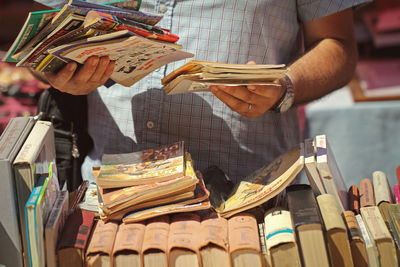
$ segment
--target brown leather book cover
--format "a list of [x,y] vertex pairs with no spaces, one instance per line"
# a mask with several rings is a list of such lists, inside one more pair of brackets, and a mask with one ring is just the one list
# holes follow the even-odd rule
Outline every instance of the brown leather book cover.
[[355,214],[359,214],[360,205],[359,201],[359,191],[357,186],[355,185],[351,185],[348,191],[349,210],[354,212]]
[[192,213],[181,213],[172,215],[170,226],[169,236],[168,241],[168,250],[170,251],[174,248],[181,248],[190,250],[198,254],[199,242],[200,221],[200,216],[196,214]]
[[103,256],[107,257],[107,261],[110,262],[110,257],[112,253],[115,239],[118,227],[118,224],[114,222],[110,222],[104,223],[106,222],[100,220],[96,224],[93,231],[86,253],[86,266],[96,266],[96,264]]
[[119,252],[126,251],[132,251],[138,254],[142,253],[141,252],[143,240],[145,229],[145,225],[142,223],[133,223],[127,224],[121,223],[117,232],[116,235],[113,251],[113,257],[116,257]]
[[230,218],[229,218],[228,222],[229,244],[231,253],[235,251],[243,249],[247,249],[254,250],[260,252],[260,244],[258,230],[258,225],[255,217],[248,213],[241,213]]
[[143,254],[147,252],[145,251],[152,249],[156,249],[167,253],[168,245],[168,236],[170,224],[169,216],[161,216],[150,219],[147,222],[145,229],[142,247]]
[[76,210],[71,214],[69,215],[65,224],[58,246],[58,254],[59,262],[60,266],[84,266],[84,256],[88,241],[92,228],[94,220],[94,213],[85,211]]
[[367,253],[361,231],[354,213],[351,211],[344,211],[343,215],[348,231],[350,244],[352,255],[354,266],[367,267],[368,263]]
[[228,223],[227,219],[221,217],[216,213],[211,213],[202,218],[201,222],[200,237],[200,248],[204,247],[210,244],[212,244],[228,252],[229,247],[228,238]]
[[359,184],[360,204],[360,208],[364,207],[373,206],[375,205],[375,201],[373,185],[372,181],[368,178],[365,178],[361,180]]

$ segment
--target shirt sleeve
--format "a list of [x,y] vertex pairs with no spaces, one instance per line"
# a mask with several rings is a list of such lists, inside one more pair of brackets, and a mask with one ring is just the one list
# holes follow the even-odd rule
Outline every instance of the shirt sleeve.
[[372,2],[372,0],[297,0],[298,11],[298,18],[303,22],[315,20],[319,19],[338,12],[344,10],[348,8],[357,6],[364,3]]

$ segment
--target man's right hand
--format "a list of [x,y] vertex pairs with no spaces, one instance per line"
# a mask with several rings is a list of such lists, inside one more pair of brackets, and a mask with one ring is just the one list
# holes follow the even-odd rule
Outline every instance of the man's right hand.
[[60,91],[74,95],[84,95],[89,93],[105,83],[109,78],[113,72],[116,63],[112,61],[106,56],[103,57],[93,56],[86,60],[84,64],[78,68],[77,62],[70,62],[62,69],[57,73],[42,73],[42,74],[49,84]]

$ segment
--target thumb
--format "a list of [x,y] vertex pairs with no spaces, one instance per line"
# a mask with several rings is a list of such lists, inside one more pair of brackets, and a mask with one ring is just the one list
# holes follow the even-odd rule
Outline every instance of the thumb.
[[256,65],[256,62],[254,61],[250,61],[246,64],[252,65]]

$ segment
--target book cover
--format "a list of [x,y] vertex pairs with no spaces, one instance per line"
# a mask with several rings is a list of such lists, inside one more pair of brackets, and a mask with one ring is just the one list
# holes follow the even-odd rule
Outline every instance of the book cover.
[[359,184],[360,202],[360,207],[376,206],[375,205],[375,199],[373,185],[372,181],[368,178],[365,178],[361,180]]
[[326,193],[326,191],[323,183],[322,182],[320,175],[317,169],[316,156],[316,148],[314,144],[314,140],[313,138],[309,138],[304,140],[304,149],[305,153],[304,158],[304,168],[309,182],[312,187],[313,191],[318,195],[321,194]]
[[201,259],[199,253],[199,243],[198,234],[200,230],[200,216],[196,214],[192,213],[181,213],[179,214],[175,214],[171,216],[171,220],[168,239],[169,262],[169,266],[183,267],[186,266],[199,266],[201,263]]
[[142,248],[143,260],[144,266],[155,267],[168,267],[168,260],[167,256],[168,250],[168,239],[170,223],[170,219],[168,215],[163,215],[147,220],[143,239]]
[[350,266],[354,266],[353,260],[347,233],[347,229],[340,210],[337,204],[336,200],[334,196],[330,194],[323,194],[316,197],[319,209],[321,213],[323,222],[324,223],[328,249],[330,256],[331,263],[332,267]]
[[271,259],[271,266],[301,266],[301,262],[294,229],[290,212],[282,208],[277,207],[266,212],[264,218],[264,233],[266,241],[266,245],[267,251]]
[[112,266],[118,267],[119,266],[143,266],[142,261],[142,256],[141,254],[144,235],[145,231],[145,227],[144,223],[136,223],[126,224],[122,223],[119,227],[115,238],[115,242],[114,247],[112,253]]
[[203,267],[222,266],[231,266],[231,261],[229,251],[228,226],[227,219],[221,217],[216,213],[210,213],[204,216],[203,215],[200,225],[200,230],[199,235],[200,243],[199,247],[202,265]]
[[355,216],[360,229],[360,231],[363,238],[366,250],[368,261],[368,266],[375,267],[380,266],[379,263],[379,254],[377,249],[376,244],[369,231],[360,213]]
[[23,256],[22,237],[18,225],[19,207],[17,201],[14,173],[12,166],[14,160],[36,121],[31,117],[16,117],[10,119],[10,120],[0,137],[0,167],[2,171],[2,176],[0,190],[0,208],[2,212],[0,214],[0,223],[1,227],[0,234],[0,242],[3,246],[0,252],[0,264],[7,266],[23,267]]
[[59,241],[57,249],[58,261],[60,267],[81,266],[85,266],[84,262],[87,245],[92,229],[94,221],[94,213],[80,210],[76,209],[73,213],[69,215],[67,219]]
[[367,267],[368,265],[368,259],[364,241],[358,222],[353,211],[344,211],[343,214],[348,232],[350,245],[354,266]]
[[28,265],[28,252],[25,218],[24,207],[30,195],[37,180],[35,173],[44,173],[48,172],[48,167],[51,162],[55,164],[56,155],[55,154],[54,131],[53,126],[50,122],[38,120],[35,124],[32,129],[21,148],[14,161],[13,165],[18,203],[19,223],[24,253],[25,265]]
[[185,174],[184,143],[181,141],[155,149],[149,149],[142,151],[129,153],[113,154],[105,154],[103,155],[99,174],[96,179],[97,185],[103,188],[108,188],[139,185],[165,181],[186,175]]
[[112,266],[112,254],[114,245],[114,241],[116,238],[118,227],[118,223],[114,222],[109,222],[105,223],[100,220],[95,224],[93,232],[89,241],[85,259],[87,267],[102,266]]
[[287,198],[287,205],[292,217],[292,221],[296,232],[297,242],[300,248],[300,253],[303,264],[307,266],[330,266],[324,235],[324,231],[322,219],[319,210],[318,205],[313,192],[310,186],[305,184],[298,184],[292,185],[286,188]]
[[241,213],[235,215],[228,219],[229,247],[229,252],[231,257],[232,265],[237,267],[242,266],[250,266],[255,267],[262,266],[261,251],[259,237],[257,220],[254,216],[248,213]]
[[385,202],[389,203],[393,203],[393,198],[389,183],[387,177],[385,173],[381,171],[374,171],[372,175],[372,179],[374,192],[375,200],[376,205],[379,206],[380,203]]

